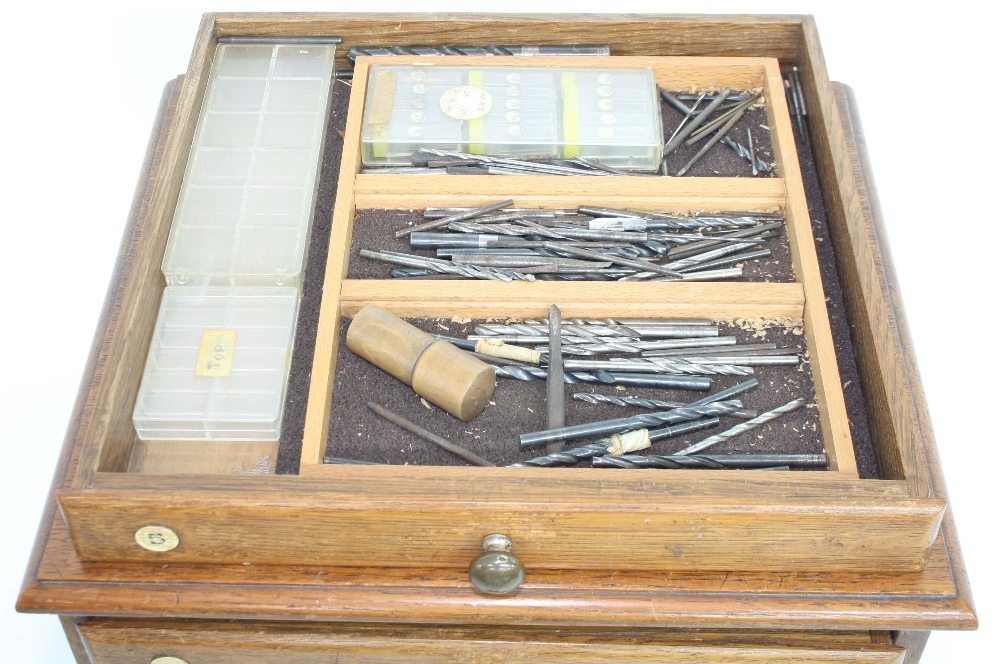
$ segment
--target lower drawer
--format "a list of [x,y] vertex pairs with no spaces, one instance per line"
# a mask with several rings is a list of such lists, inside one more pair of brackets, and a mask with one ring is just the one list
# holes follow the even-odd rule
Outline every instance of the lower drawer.
[[804,664],[903,664],[905,649],[875,643],[871,632],[782,632],[595,630],[540,630],[529,628],[402,628],[362,625],[204,621],[91,619],[78,626],[92,664],[399,664],[493,664],[519,662],[537,664],[612,662],[618,664],[676,662],[691,664],[793,663]]

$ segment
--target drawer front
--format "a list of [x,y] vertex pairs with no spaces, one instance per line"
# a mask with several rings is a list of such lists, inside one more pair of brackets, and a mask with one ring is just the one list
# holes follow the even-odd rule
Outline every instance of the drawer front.
[[401,629],[386,627],[241,622],[96,620],[80,626],[94,664],[394,664],[495,664],[517,662],[536,664],[590,663],[641,664],[661,662],[748,664],[778,663],[823,664],[902,664],[906,652],[898,647],[873,644],[869,631],[844,634],[700,631],[542,631],[530,629],[442,628]]

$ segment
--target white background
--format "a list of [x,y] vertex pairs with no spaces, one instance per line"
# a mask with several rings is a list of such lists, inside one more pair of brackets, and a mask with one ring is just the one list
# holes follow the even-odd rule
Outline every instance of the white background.
[[[5,275],[0,322],[0,461],[0,534],[0,659],[21,664],[73,662],[55,617],[15,615],[13,607],[90,346],[162,89],[166,81],[185,71],[201,12],[281,9],[280,3],[243,2],[172,2],[169,10],[97,2],[81,3],[87,11],[29,2],[4,12],[7,45],[0,98],[0,271]],[[996,101],[995,11],[991,3],[952,2],[927,8],[923,3],[829,2],[546,2],[542,0],[497,2],[384,0],[360,6],[349,3],[307,3],[296,10],[447,11],[707,12],[718,13],[815,13],[831,79],[849,83],[856,91],[904,299],[982,627],[978,633],[935,633],[922,662],[985,662],[992,629],[997,629],[996,499],[998,434],[983,427],[996,405],[996,322],[998,245],[995,166],[1000,148]]]

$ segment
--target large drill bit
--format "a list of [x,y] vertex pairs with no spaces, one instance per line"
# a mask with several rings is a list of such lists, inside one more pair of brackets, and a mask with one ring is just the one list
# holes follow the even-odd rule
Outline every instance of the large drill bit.
[[667,411],[643,414],[541,431],[525,433],[519,436],[521,448],[527,449],[547,444],[551,442],[577,440],[585,438],[641,429],[646,429],[688,421],[696,420],[706,416],[724,415],[740,409],[737,405],[714,402],[708,404],[678,408]]
[[[581,325],[565,323],[562,327],[564,343],[568,337],[576,336],[584,340],[588,338],[593,342],[605,342],[607,337],[615,337],[614,341],[623,341],[643,339],[672,339],[712,337],[719,337],[719,329],[713,325],[638,325],[631,327],[618,324],[613,326],[589,324]],[[494,335],[507,336],[519,335],[538,336],[547,334],[547,325],[521,323],[504,325],[478,325],[475,329],[476,334],[486,336]],[[628,337],[623,337],[623,330],[627,331]]]
[[[689,403],[666,401],[627,396],[619,396],[594,393],[575,393],[571,396],[576,400],[594,404],[599,403],[614,405],[624,407],[638,407],[652,410],[657,409],[672,409],[690,407]],[[746,410],[742,408],[742,402],[738,400],[721,400],[713,403],[729,406],[738,409],[724,414],[728,416],[749,419],[757,416],[757,412],[753,410]]]
[[428,46],[424,45],[396,45],[390,46],[368,45],[354,46],[349,49],[347,56],[352,63],[359,56],[381,56],[404,55],[431,56],[461,56],[465,55],[488,56],[536,56],[540,55],[607,56],[612,52],[609,45],[572,44],[536,45],[520,45],[491,45],[479,46],[457,45]]
[[363,257],[384,262],[410,267],[427,268],[434,272],[458,275],[469,278],[489,280],[500,280],[509,282],[514,280],[527,281],[535,281],[534,275],[504,269],[463,265],[449,261],[382,250],[378,252],[363,249],[358,253]]
[[591,371],[595,370],[642,373],[657,373],[687,375],[722,375],[745,376],[755,373],[751,367],[732,364],[713,364],[676,360],[658,357],[638,359],[584,360],[573,359],[565,361],[564,365],[567,370],[582,371]]
[[[699,376],[663,375],[641,374],[613,373],[602,371],[588,372],[564,371],[564,382],[568,384],[587,383],[615,384],[668,389],[680,389],[706,391],[711,388],[711,378]],[[528,382],[547,379],[547,371],[541,368],[510,365],[499,366],[491,364],[498,377],[515,379]]]
[[735,436],[746,432],[760,425],[774,420],[787,413],[797,410],[806,404],[806,399],[800,398],[789,402],[784,405],[762,414],[755,418],[739,424],[727,430],[698,442],[676,452],[676,455],[685,455],[696,454],[719,443],[724,442]]
[[[584,460],[602,456],[608,454],[610,448],[614,445],[614,441],[609,438],[582,446],[511,464],[510,467],[558,467],[573,466]],[[719,420],[716,416],[697,420],[684,422],[671,426],[664,426],[649,432],[650,441],[677,436],[718,425]]]
[[827,466],[827,458],[825,454],[750,454],[744,455],[636,455],[610,456],[604,455],[592,457],[592,467],[629,468],[649,468],[672,469],[686,468],[703,469],[764,469],[782,466],[805,468],[823,468]]

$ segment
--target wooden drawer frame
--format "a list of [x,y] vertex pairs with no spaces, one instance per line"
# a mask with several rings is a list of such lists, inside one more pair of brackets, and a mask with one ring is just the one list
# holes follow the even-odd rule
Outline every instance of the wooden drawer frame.
[[[159,173],[132,230],[146,233],[151,219],[169,219],[183,164],[215,39],[225,35],[341,34],[352,43],[379,41],[373,27],[380,20],[401,26],[393,41],[436,43],[459,27],[469,39],[495,40],[545,31],[555,41],[579,41],[599,21],[603,35],[626,35],[615,49],[628,55],[691,55],[777,57],[799,64],[811,112],[809,121],[839,256],[846,265],[844,277],[849,310],[858,329],[859,362],[873,419],[876,449],[886,481],[844,480],[840,473],[816,474],[797,484],[793,503],[765,505],[772,514],[795,513],[788,526],[801,529],[809,512],[858,518],[881,530],[902,514],[924,523],[924,538],[901,543],[912,551],[876,570],[859,573],[776,575],[764,572],[739,574],[746,614],[717,613],[715,595],[681,606],[677,599],[697,597],[717,575],[689,572],[660,575],[631,572],[608,586],[595,577],[575,581],[559,570],[540,570],[515,600],[480,605],[457,569],[459,555],[436,572],[429,573],[398,568],[323,568],[338,589],[336,606],[312,606],[304,586],[301,606],[286,609],[296,615],[342,620],[369,605],[357,585],[369,588],[368,600],[386,590],[400,602],[394,609],[379,605],[369,615],[376,619],[463,621],[473,605],[477,616],[558,624],[642,624],[653,623],[774,626],[865,625],[974,627],[975,621],[950,516],[937,532],[945,495],[903,319],[883,314],[899,310],[890,267],[874,259],[882,245],[877,209],[864,167],[847,140],[851,118],[829,85],[811,18],[799,17],[530,16],[511,27],[495,16],[448,15],[446,31],[436,34],[442,16],[342,15],[207,15],[203,24],[167,140],[158,156]],[[93,364],[93,381],[81,396],[80,425],[67,442],[66,480],[57,479],[60,503],[74,530],[71,547],[59,517],[42,533],[40,566],[32,566],[20,608],[78,613],[84,605],[60,590],[65,582],[103,584],[121,572],[135,580],[91,600],[97,613],[140,613],[169,605],[163,591],[176,591],[175,580],[204,578],[195,563],[249,560],[241,535],[251,526],[285,542],[296,533],[267,529],[293,514],[318,508],[322,525],[324,507],[345,497],[320,477],[283,478],[139,477],[104,471],[124,467],[126,447],[99,443],[129,439],[132,386],[121,369],[146,353],[139,343],[125,348],[101,328]],[[147,234],[133,247],[128,240],[104,321],[110,331],[141,329],[156,306],[141,297],[161,287],[155,246]],[[130,541],[134,523],[153,523],[186,514],[205,529],[197,534],[215,542],[194,556],[166,559],[147,556]],[[271,611],[254,599],[224,600],[220,591],[203,588],[185,596],[205,600],[177,609],[185,615],[265,616]],[[735,504],[734,494],[747,489],[708,478],[668,480],[672,490],[713,497],[714,506]],[[252,582],[232,564],[221,575],[236,583],[304,581],[297,568],[268,567]],[[564,593],[599,592],[572,616],[559,615]],[[666,613],[648,614],[636,592],[658,592]],[[927,553],[924,569],[895,575],[888,569],[914,569],[914,550]],[[164,585],[141,600],[127,598],[153,579]],[[855,561],[845,565],[829,558],[822,567],[827,571],[859,569]],[[292,563],[271,550],[254,563]],[[326,560],[295,551],[299,563],[316,566]],[[447,488],[458,496],[463,487],[461,477]],[[816,592],[827,598],[821,607],[812,604]],[[578,471],[566,471],[566,481],[576,483]],[[322,549],[323,541],[314,540],[307,546]],[[315,588],[329,599],[330,587]],[[166,569],[143,562],[168,562]],[[784,589],[790,577],[795,589]]]
[[302,623],[220,622],[96,619],[79,625],[79,633],[93,664],[131,664],[154,661],[156,657],[174,656],[190,663],[207,662],[218,664],[394,664],[403,661],[413,664],[494,664],[498,662],[530,662],[534,664],[660,663],[711,664],[723,661],[732,664],[904,664],[905,649],[880,640],[881,633],[859,632],[830,633],[784,632],[741,633],[701,630],[644,631],[592,630],[572,632],[532,629],[507,630],[494,628],[428,626],[419,628],[363,625],[320,626]]

